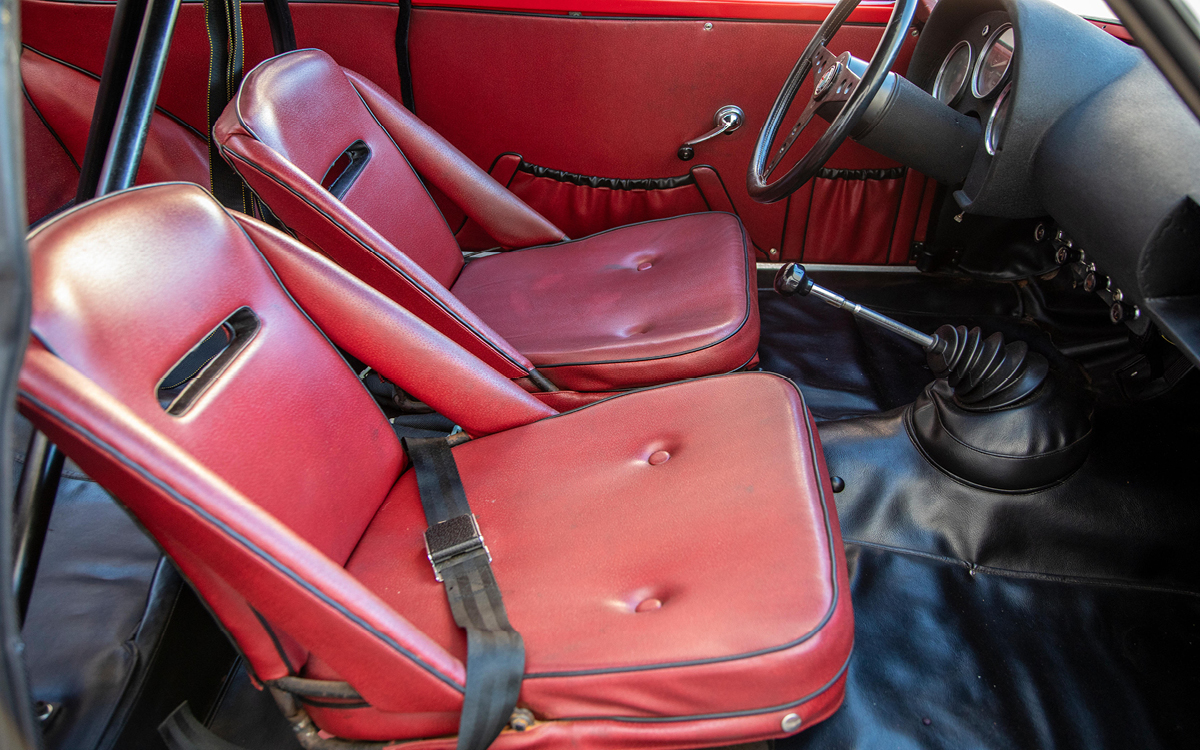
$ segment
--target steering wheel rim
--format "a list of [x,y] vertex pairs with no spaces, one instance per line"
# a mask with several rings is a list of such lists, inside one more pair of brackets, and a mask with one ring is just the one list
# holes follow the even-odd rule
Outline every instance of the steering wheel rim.
[[[891,16],[865,73],[857,83],[845,99],[843,108],[819,139],[787,173],[772,182],[766,182],[773,168],[810,121],[818,102],[829,93],[821,90],[821,84],[814,88],[814,94],[785,143],[768,167],[768,158],[784,117],[819,54],[833,58],[825,47],[861,0],[839,0],[807,46],[786,80],[758,136],[747,173],[747,187],[751,198],[760,203],[773,203],[786,197],[813,178],[859,122],[895,63],[916,10],[918,0],[896,0]],[[829,83],[838,81],[836,72]]]

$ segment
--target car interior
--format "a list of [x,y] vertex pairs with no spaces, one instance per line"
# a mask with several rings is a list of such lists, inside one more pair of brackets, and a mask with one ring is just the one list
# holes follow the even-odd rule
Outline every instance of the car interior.
[[1194,467],[1200,418],[1200,6],[1191,0],[346,0],[0,0],[6,126],[0,129],[0,278],[5,376],[0,567],[12,584],[1,596],[0,744],[22,750],[272,750],[656,748],[1185,748],[1200,734],[1200,566],[1191,550],[1200,527]]

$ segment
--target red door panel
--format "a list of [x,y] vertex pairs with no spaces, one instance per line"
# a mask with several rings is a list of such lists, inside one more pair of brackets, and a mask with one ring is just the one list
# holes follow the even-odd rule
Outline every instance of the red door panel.
[[[925,180],[915,173],[881,179],[838,172],[799,191],[791,200],[765,207],[748,199],[744,174],[754,139],[781,83],[831,5],[777,0],[587,0],[572,4],[589,17],[566,17],[553,0],[485,0],[490,7],[531,12],[503,13],[447,9],[452,2],[413,9],[409,39],[418,114],[485,169],[506,151],[550,172],[519,171],[510,175],[512,188],[576,237],[625,222],[706,209],[733,210],[743,218],[763,260],[799,259],[830,262],[905,263]],[[342,64],[365,75],[399,99],[400,86],[394,48],[398,9],[394,2],[292,2],[291,7],[299,45],[323,48]],[[97,74],[102,68],[115,3],[23,0],[23,41],[32,48]],[[159,102],[161,108],[203,132],[206,128],[207,41],[201,3],[189,0],[181,8]],[[869,58],[891,9],[886,2],[862,4],[831,46]],[[680,143],[710,129],[716,108],[731,102],[744,108],[748,122],[736,133],[699,146],[693,161],[680,161],[675,155]],[[262,3],[243,3],[246,69],[272,54]],[[848,142],[827,165],[838,170],[885,170],[899,165]],[[657,191],[626,192],[580,183],[579,177],[655,180],[690,177],[690,184]],[[441,201],[452,227],[462,226],[462,216]],[[817,127],[792,149],[798,154],[817,137]],[[913,39],[896,67],[905,69]],[[567,182],[544,176],[569,172]],[[470,247],[470,226],[459,237]],[[476,245],[488,245],[487,237],[473,237]]]
[[[364,75],[399,99],[400,85],[395,52],[395,36],[399,10],[397,3],[351,2],[292,2],[290,6],[299,46],[321,48],[343,65]],[[25,44],[38,51],[94,73],[101,73],[115,8],[112,2],[67,3],[56,0],[22,0],[22,37]],[[202,2],[187,0],[180,9],[158,103],[164,109],[202,132],[207,132],[206,104],[209,50]],[[265,10],[261,2],[243,2],[244,64],[246,71],[273,54]]]
[[[766,206],[752,202],[745,189],[745,172],[756,135],[788,72],[816,29],[817,23],[693,19],[578,17],[477,12],[414,7],[409,38],[417,114],[483,167],[505,152],[519,153],[526,163],[578,175],[636,180],[680,177],[697,165],[711,165],[721,178],[764,260],[801,257],[828,262],[906,262],[911,231],[895,258],[891,252],[893,229],[911,227],[919,201],[902,201],[906,185],[919,196],[925,179],[918,175],[877,179],[869,173],[820,181],[788,201]],[[680,161],[676,154],[681,143],[710,129],[717,108],[734,103],[746,112],[746,124],[737,132],[697,146],[694,161]],[[901,165],[848,141],[826,166],[840,170],[888,170]],[[830,47],[869,59],[882,31],[879,25],[856,24],[843,27]],[[547,214],[563,215],[568,209],[546,201],[575,191],[541,190],[533,206]],[[792,213],[804,215],[807,232],[791,232],[784,242],[785,222]],[[799,140],[792,150],[799,155],[819,136],[819,126]],[[829,6],[790,5],[821,17]],[[909,40],[897,67],[904,70],[915,39]],[[911,213],[901,220],[901,205]]]

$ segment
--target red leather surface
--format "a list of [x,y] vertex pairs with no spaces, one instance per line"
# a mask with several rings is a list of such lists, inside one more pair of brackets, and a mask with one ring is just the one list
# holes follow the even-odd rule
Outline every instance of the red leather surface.
[[27,210],[27,222],[31,224],[68,204],[75,196],[79,179],[79,169],[67,152],[33,109],[26,96],[22,98],[25,159],[25,179]]
[[[360,139],[371,149],[369,162],[341,200],[341,214],[352,213],[423,268],[442,286],[451,286],[462,265],[462,257],[445,222],[402,153],[359,96],[343,70],[326,54],[316,50],[302,50],[277,57],[251,70],[214,128],[218,142],[237,151],[229,136],[245,134],[272,151],[317,185],[345,149]],[[315,216],[300,217],[282,208],[275,213],[302,233]]]
[[705,213],[634,225],[566,243],[488,256],[467,264],[452,291],[518,349],[562,389],[598,391],[632,387],[738,369],[756,354],[759,332],[754,261],[737,218],[729,214]]
[[[769,708],[818,692],[838,675],[851,649],[852,625],[844,561],[832,503],[825,505],[814,430],[794,386],[778,376],[753,373],[703,379],[629,394],[456,447],[455,459],[489,547],[510,618],[526,642],[526,676],[520,700],[540,718],[685,716]],[[466,640],[451,619],[441,587],[430,574],[421,539],[424,521],[412,473],[402,476],[347,565],[347,569],[461,660]],[[428,731],[453,732],[457,716],[419,717]],[[339,734],[348,711],[320,711],[324,728]],[[408,718],[379,715],[379,726],[401,731]],[[307,675],[336,678],[336,671],[313,662]],[[636,612],[639,603],[659,599],[660,609]],[[653,466],[647,459],[662,450],[669,460]],[[707,664],[664,666],[693,660],[714,660]],[[605,674],[573,674],[593,670],[615,670]],[[773,721],[776,735],[783,711]]]
[[[341,69],[320,52],[303,51],[280,57],[248,74],[241,90],[215,123],[214,134],[224,155],[255,192],[298,237],[409,310],[510,378],[526,376],[531,363],[446,290],[462,266],[462,257],[444,221],[402,155],[366,109]],[[340,202],[317,182],[345,148],[360,138],[369,145],[372,159]],[[380,228],[367,221],[369,217],[381,220]]]
[[[490,368],[480,367],[481,362],[405,309],[312,250],[302,246],[250,217],[237,217],[290,294],[332,341],[361,361],[377,363],[376,369],[385,377],[474,435],[488,434],[524,424],[557,413]],[[489,403],[486,410],[478,408],[482,399]]]
[[[898,230],[899,218],[906,177],[890,179],[833,179],[815,178],[812,182],[810,205],[805,210],[804,197],[799,192],[793,196],[792,211],[806,211],[808,217],[802,245],[798,248],[791,242],[785,244],[785,259],[809,262],[874,264],[888,263],[894,235]],[[908,226],[907,238],[911,239],[911,226],[918,204],[910,202],[904,224]],[[916,174],[914,183],[921,177]]]
[[[398,14],[397,3],[343,3],[299,2],[290,7],[299,46],[323,49],[344,65],[364,74],[394,97],[399,97],[399,77],[395,61],[394,43]],[[114,2],[74,3],[55,0],[22,0],[22,41],[28,45],[98,75],[102,69],[115,6]],[[209,49],[201,2],[184,2],[180,8],[158,104],[201,132],[207,132],[206,96]],[[244,67],[245,71],[274,54],[262,2],[242,3],[244,32]]]
[[518,248],[561,241],[568,238],[563,231],[534,211],[396,101],[363,76],[347,70],[345,74],[379,123],[392,138],[418,173],[448,198],[496,241],[492,244],[507,248]]
[[[484,168],[502,152],[520,153],[530,163],[578,174],[631,179],[672,177],[684,173],[689,165],[675,156],[680,144],[710,129],[717,108],[734,103],[745,110],[746,122],[736,133],[696,146],[696,163],[710,165],[720,174],[754,243],[763,252],[781,246],[786,204],[760,205],[750,199],[745,188],[745,173],[756,136],[786,76],[818,25],[814,23],[713,22],[712,31],[704,31],[705,20],[570,18],[476,13],[418,7],[413,10],[410,38],[416,107],[421,119]],[[845,25],[831,45],[869,59],[879,40],[880,26]],[[830,168],[886,168],[898,164],[850,141],[829,160]],[[798,156],[816,140],[824,123],[812,126],[791,150]],[[909,36],[895,68],[903,73],[916,40]],[[556,222],[557,208],[536,202],[533,207]]]
[[[77,164],[82,163],[99,85],[98,80],[26,48],[20,58],[21,76],[30,100],[61,140]],[[151,125],[136,180],[138,184],[174,180],[182,180],[208,185],[208,163],[207,144],[194,133],[157,111],[151,118]]]
[[615,227],[652,220],[705,211],[710,209],[697,186],[693,184],[672,188],[648,190],[639,189],[629,190],[584,186],[518,171],[508,184],[509,189],[519,198],[529,204],[542,207],[548,218],[572,237],[583,237]]
[[[459,697],[452,685],[463,680],[462,666],[366,590],[341,568],[405,463],[393,431],[348,366],[280,288],[265,261],[235,222],[199,186],[176,184],[130,190],[76,208],[37,229],[30,238],[34,297],[32,329],[55,353],[33,344],[21,376],[22,408],[95,479],[126,502],[201,591],[265,680],[298,668],[283,661],[255,611],[277,628],[285,643],[300,643],[338,666],[381,706],[449,709]],[[231,312],[248,305],[262,321],[256,336],[205,394],[182,417],[167,415],[154,395],[163,374]],[[395,686],[409,681],[420,694],[408,699]],[[418,667],[401,649],[420,653],[430,668]],[[164,496],[169,486],[198,506]]]

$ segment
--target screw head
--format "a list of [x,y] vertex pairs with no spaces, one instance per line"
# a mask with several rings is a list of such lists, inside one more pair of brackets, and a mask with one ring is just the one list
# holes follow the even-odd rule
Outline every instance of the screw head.
[[802,723],[801,717],[795,713],[790,713],[783,717],[781,724],[782,730],[785,732],[793,732],[799,729]]
[[713,24],[710,22],[706,22],[703,27],[703,30],[707,31],[711,31],[713,28]]
[[990,26],[985,24],[982,29],[981,32],[981,36],[986,36],[990,30]]
[[1044,223],[1039,223],[1035,229],[1034,238],[1035,236],[1035,241],[1040,242],[1044,240],[1046,236],[1046,228]]

